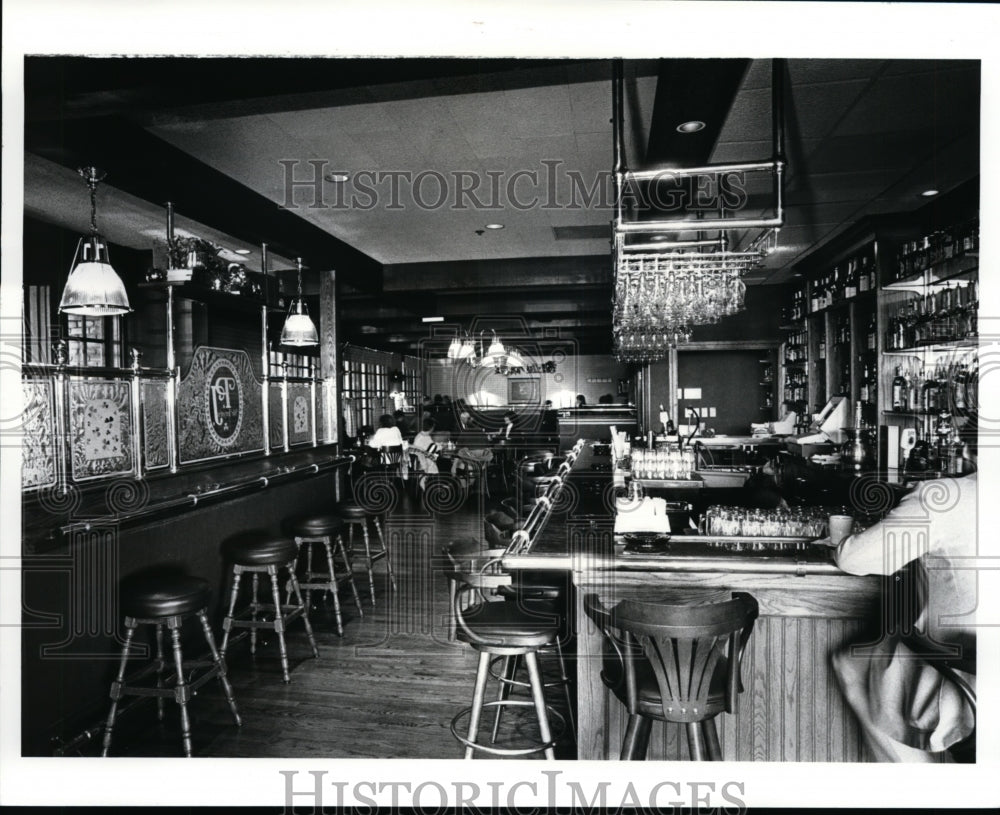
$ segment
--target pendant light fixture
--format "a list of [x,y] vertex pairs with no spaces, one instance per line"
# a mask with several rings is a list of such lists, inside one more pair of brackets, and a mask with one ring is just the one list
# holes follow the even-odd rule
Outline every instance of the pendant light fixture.
[[493,331],[493,339],[485,357],[480,364],[484,367],[500,367],[504,365],[506,361],[507,353],[506,349],[501,341],[499,340],[495,331]]
[[119,316],[132,311],[124,285],[110,263],[106,241],[98,233],[96,219],[96,188],[105,175],[93,166],[78,169],[78,173],[84,178],[90,190],[91,212],[91,234],[78,242],[73,264],[64,288],[59,306],[60,312],[90,316]]
[[319,345],[318,330],[309,316],[306,304],[302,292],[302,259],[297,257],[297,295],[291,305],[279,340],[282,345],[299,347],[314,346]]

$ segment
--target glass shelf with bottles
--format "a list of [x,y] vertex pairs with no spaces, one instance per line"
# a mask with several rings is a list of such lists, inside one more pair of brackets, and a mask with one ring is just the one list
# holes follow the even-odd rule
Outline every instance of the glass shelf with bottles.
[[874,293],[877,286],[875,254],[875,243],[870,243],[854,255],[842,261],[831,270],[813,280],[809,288],[809,295],[807,303],[807,314],[812,315]]
[[937,231],[918,240],[904,243],[897,254],[896,263],[891,271],[892,279],[885,282],[883,288],[887,290],[922,290],[927,287],[958,279],[970,279],[977,273],[979,264],[979,228],[978,219],[973,219],[962,224]]
[[955,416],[966,416],[978,403],[979,375],[978,356],[975,351],[956,351],[952,356],[897,365],[892,379],[889,405],[884,412],[890,414],[920,416],[937,416],[944,413]]
[[808,336],[806,331],[802,329],[788,335],[784,347],[783,359],[786,366],[803,365],[808,361]]
[[801,331],[804,327],[804,319],[806,315],[806,286],[804,282],[793,289],[789,300],[786,305],[782,307],[779,322],[779,329],[789,331]]
[[947,349],[954,346],[967,346],[977,344],[978,328],[978,281],[972,280],[924,290],[922,295],[914,297],[899,305],[894,316],[888,318],[884,349],[886,353],[910,353],[924,349]]

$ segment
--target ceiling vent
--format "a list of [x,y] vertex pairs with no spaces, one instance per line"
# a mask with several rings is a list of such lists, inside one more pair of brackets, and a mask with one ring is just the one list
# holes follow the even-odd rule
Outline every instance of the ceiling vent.
[[597,225],[569,226],[557,226],[553,227],[554,238],[559,241],[570,240],[611,240],[611,232],[610,225],[604,224]]

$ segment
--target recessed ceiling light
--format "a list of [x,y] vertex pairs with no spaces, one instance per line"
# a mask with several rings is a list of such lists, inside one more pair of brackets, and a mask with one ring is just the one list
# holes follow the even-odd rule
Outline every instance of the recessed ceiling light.
[[697,132],[705,128],[705,123],[702,121],[696,120],[692,120],[683,123],[677,126],[676,130],[681,133],[686,134]]
[[361,333],[366,334],[372,334],[377,333],[378,329],[374,326],[368,325],[362,325],[359,329]]
[[504,224],[498,223],[489,223],[485,224],[485,229],[496,230],[505,228]]
[[249,255],[251,254],[251,250],[247,249],[238,249],[234,250],[236,254],[243,255]]
[[665,235],[655,235],[651,237],[652,241],[656,242],[660,242],[667,241],[669,238]]
[[344,173],[330,172],[324,176],[325,180],[330,182],[339,183],[346,182],[349,178],[348,174]]
[[929,189],[919,193],[923,197],[932,197],[939,194],[939,191],[935,189]]
[[444,322],[445,317],[441,316],[435,316],[431,317],[426,317],[422,318],[422,323],[439,323]]

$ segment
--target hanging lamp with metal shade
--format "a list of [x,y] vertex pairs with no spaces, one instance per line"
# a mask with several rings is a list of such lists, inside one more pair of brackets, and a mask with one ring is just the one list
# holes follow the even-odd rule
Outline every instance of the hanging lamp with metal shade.
[[297,257],[297,295],[291,304],[290,309],[282,330],[280,341],[282,345],[301,347],[315,346],[319,344],[317,327],[309,316],[308,311],[302,292],[302,259]]
[[96,188],[105,175],[94,167],[84,167],[77,170],[90,188],[91,212],[91,234],[78,242],[73,264],[64,288],[59,306],[60,312],[90,316],[119,316],[132,311],[124,284],[111,265],[106,241],[99,234],[96,221]]

